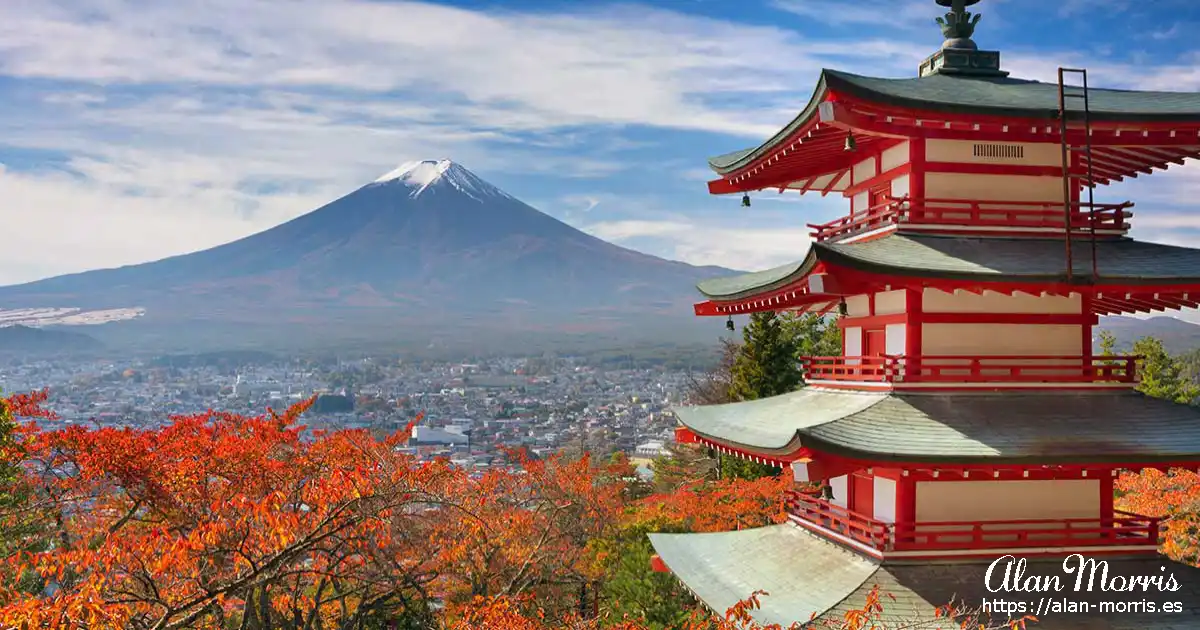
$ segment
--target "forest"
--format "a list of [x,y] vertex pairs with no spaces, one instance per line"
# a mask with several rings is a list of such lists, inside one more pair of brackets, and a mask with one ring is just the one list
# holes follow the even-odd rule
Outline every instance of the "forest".
[[[60,431],[40,431],[36,420],[51,416],[45,391],[0,398],[0,628],[264,629],[486,629],[763,630],[748,615],[768,593],[748,592],[744,602],[718,615],[704,609],[668,574],[652,572],[648,532],[714,532],[783,522],[783,494],[795,484],[776,469],[716,459],[703,450],[681,445],[655,462],[653,481],[643,481],[623,455],[599,462],[583,453],[535,459],[519,451],[508,452],[509,466],[474,473],[441,460],[420,461],[398,450],[413,426],[382,439],[358,430],[306,432],[302,420],[312,401],[251,417],[215,412],[179,417],[155,430],[76,426]],[[837,325],[817,316],[754,315],[740,343],[729,343],[715,372],[696,377],[690,394],[696,404],[760,398],[804,386],[796,357],[839,353]],[[1193,472],[1124,473],[1119,480],[1119,506],[1168,519],[1163,552],[1188,563],[1200,562],[1193,532],[1200,523],[1200,483]],[[1197,395],[1189,363],[1170,355],[1153,339],[1141,340],[1143,392],[1189,404]],[[875,591],[862,608],[816,626],[849,630],[895,630],[879,621],[890,595]],[[937,612],[943,618],[982,627],[976,611],[948,604]],[[996,627],[1037,626],[1027,618]]]

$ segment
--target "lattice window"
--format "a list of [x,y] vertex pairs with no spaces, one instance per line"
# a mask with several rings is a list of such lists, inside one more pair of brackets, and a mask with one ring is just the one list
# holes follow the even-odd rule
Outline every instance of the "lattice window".
[[1022,145],[1000,144],[973,144],[973,157],[1004,159],[1024,159],[1024,148]]

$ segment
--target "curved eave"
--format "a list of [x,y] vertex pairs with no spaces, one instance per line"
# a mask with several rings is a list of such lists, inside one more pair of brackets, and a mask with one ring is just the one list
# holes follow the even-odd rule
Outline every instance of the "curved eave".
[[[1063,241],[1054,239],[964,238],[929,235],[892,234],[882,238],[860,243],[814,243],[811,254],[821,263],[880,276],[950,280],[954,281],[1047,284],[1068,283]],[[1122,238],[1097,243],[1098,273],[1094,281],[1091,276],[1091,242],[1085,239],[1076,240],[1071,283],[1101,287],[1106,285],[1193,286],[1200,282],[1200,250]]]
[[681,423],[697,435],[707,440],[751,450],[759,454],[780,455],[791,453],[798,448],[796,441],[803,429],[831,422],[865,410],[887,398],[886,394],[877,393],[836,391],[813,387],[807,387],[794,392],[762,399],[718,405],[676,407],[672,410]]
[[684,534],[650,533],[649,540],[666,567],[700,600],[722,619],[727,610],[756,591],[767,592],[749,613],[758,623],[790,627],[793,622],[805,622],[834,608],[861,589],[877,572],[879,563],[830,543],[790,523],[729,532]]
[[827,93],[826,76],[829,71],[823,69],[814,92],[805,108],[791,122],[769,139],[755,148],[745,149],[713,157],[708,160],[710,168],[720,175],[726,175],[737,171],[771,152],[772,148],[780,144],[805,125],[813,120],[817,113],[820,103],[824,101]]
[[801,281],[816,270],[820,261],[814,246],[811,243],[804,258],[800,261],[757,272],[715,278],[698,283],[696,287],[701,294],[713,300],[724,302],[759,296],[772,291],[784,289]]
[[764,271],[714,279],[699,283],[696,289],[719,306],[741,305],[751,301],[767,299],[796,287],[808,277],[821,270],[837,277],[841,269],[848,275],[858,272],[885,279],[932,279],[982,284],[990,283],[1094,286],[1098,290],[1108,286],[1121,287],[1136,286],[1190,289],[1200,285],[1200,250],[1123,238],[1097,243],[1099,277],[1091,279],[1091,241],[1075,241],[1074,274],[1069,283],[1064,267],[1064,248],[1061,240],[969,237],[893,233],[881,238],[855,243],[811,243],[804,260]]
[[678,420],[700,439],[742,453],[784,462],[822,454],[849,461],[888,463],[916,466],[1008,466],[1035,467],[1045,465],[1144,466],[1155,465],[1200,466],[1200,410],[1130,392],[1060,393],[887,394],[830,390],[812,386],[791,393],[760,400],[701,407],[682,407],[674,410]]
[[[833,95],[892,109],[923,113],[941,113],[973,117],[988,117],[1037,121],[1058,120],[1057,85],[1012,78],[937,75],[906,79],[876,78],[823,69],[809,102],[795,118],[770,138],[756,147],[735,151],[708,159],[709,167],[723,178],[709,182],[710,193],[723,194],[766,187],[748,184],[741,187],[732,184],[729,178],[776,154],[783,143],[817,121],[820,104]],[[1092,123],[1127,123],[1200,125],[1200,93],[1182,92],[1149,92],[1093,88],[1089,91],[1092,101]],[[824,174],[813,172],[810,177]]]
[[[994,556],[982,560],[877,562],[790,523],[729,532],[681,534],[651,533],[648,539],[662,562],[697,598],[721,618],[731,606],[749,596],[748,590],[768,593],[747,613],[758,623],[788,627],[797,622],[806,628],[825,627],[824,620],[837,623],[849,611],[865,607],[871,592],[887,594],[877,622],[891,627],[924,628],[958,627],[957,622],[947,624],[937,609],[951,602],[971,608],[994,598],[986,578]],[[1100,588],[1073,593],[1069,599],[1087,604],[1079,613],[1047,614],[1034,626],[1051,630],[1112,630],[1136,628],[1140,630],[1177,630],[1196,627],[1200,616],[1200,569],[1157,556],[1145,558],[1109,558],[1103,566],[1109,575],[1137,581],[1138,576],[1173,575],[1181,588],[1168,598],[1180,602],[1177,612],[1144,613],[1145,592],[1136,589],[1124,592]],[[1064,571],[1061,558],[1021,560],[1025,579],[1061,580]],[[1120,608],[1105,612],[1113,602],[1121,602]]]

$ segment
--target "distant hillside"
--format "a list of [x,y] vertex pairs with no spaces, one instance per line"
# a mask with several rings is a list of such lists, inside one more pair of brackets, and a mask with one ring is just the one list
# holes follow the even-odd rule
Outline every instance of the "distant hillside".
[[1119,316],[1101,318],[1099,329],[1109,331],[1116,337],[1118,349],[1129,349],[1137,339],[1148,336],[1160,339],[1170,352],[1178,354],[1200,348],[1200,326],[1174,317],[1164,316],[1142,319]]
[[84,334],[51,329],[33,328],[21,325],[0,327],[0,354],[67,354],[98,350],[104,347],[96,339]]

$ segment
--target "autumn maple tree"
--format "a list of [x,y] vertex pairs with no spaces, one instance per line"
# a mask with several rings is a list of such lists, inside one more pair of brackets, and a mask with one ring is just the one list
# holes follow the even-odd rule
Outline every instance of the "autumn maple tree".
[[419,614],[412,604],[424,605],[423,587],[429,580],[424,559],[398,531],[419,531],[423,524],[420,514],[426,501],[436,501],[455,475],[448,465],[415,465],[393,450],[396,440],[377,442],[362,432],[346,431],[303,437],[297,420],[312,401],[252,419],[214,412],[179,418],[160,430],[73,427],[62,431],[29,435],[23,446],[28,475],[43,500],[53,502],[56,523],[48,550],[5,557],[0,573],[36,572],[52,588],[34,596],[8,587],[0,593],[0,626],[161,628],[224,627],[234,621],[247,628],[298,627],[350,627],[367,619]]
[[[45,432],[16,419],[43,416],[44,392],[0,400],[0,628],[245,629],[469,629],[764,630],[748,616],[764,593],[754,594],[724,617],[714,617],[692,600],[672,576],[651,571],[648,533],[722,531],[781,523],[785,476],[751,480],[720,480],[685,470],[672,485],[655,489],[639,480],[625,457],[598,462],[587,456],[533,459],[518,452],[507,452],[508,464],[476,474],[441,459],[423,461],[399,448],[409,437],[408,429],[381,440],[362,430],[310,431],[300,422],[311,401],[252,417],[213,412],[177,417],[160,428],[75,427]],[[862,629],[875,604],[868,600],[868,610],[833,627]]]
[[[596,616],[603,565],[586,548],[617,526],[630,498],[627,462],[594,465],[589,458],[531,460],[513,452],[513,465],[475,476],[443,459],[421,461],[398,450],[408,431],[378,441],[365,431],[309,432],[299,421],[310,401],[254,418],[214,412],[174,418],[164,427],[147,430],[73,427],[52,433],[29,430],[5,442],[5,497],[22,487],[29,499],[24,506],[6,505],[0,519],[8,533],[35,504],[54,525],[17,548],[20,536],[6,535],[0,575],[36,575],[44,588],[23,588],[14,582],[0,582],[0,627],[241,628],[305,628],[426,627],[465,618],[478,598],[504,598],[515,605],[535,599],[547,620]],[[34,411],[28,398],[13,397],[7,403],[21,413]]]
[[1166,472],[1155,469],[1147,469],[1138,473],[1128,472],[1122,474],[1114,484],[1119,495],[1118,506],[1130,512],[1163,519],[1164,526],[1161,539],[1163,553],[1174,559],[1193,565],[1200,566],[1200,475],[1193,471],[1181,469],[1172,469]]

